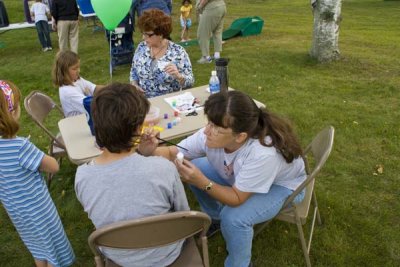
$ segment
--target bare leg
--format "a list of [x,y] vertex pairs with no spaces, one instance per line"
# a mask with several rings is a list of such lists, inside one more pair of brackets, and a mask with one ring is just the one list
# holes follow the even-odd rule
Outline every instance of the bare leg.
[[53,265],[46,261],[40,260],[36,260],[36,259],[34,260],[35,262],[36,267],[54,267]]
[[187,28],[185,32],[185,38],[186,40],[190,40],[189,35],[189,28]]
[[186,27],[185,26],[182,30],[181,37],[182,42],[184,40],[186,40],[185,35],[186,31]]
[[34,260],[35,262],[36,267],[47,267],[47,261],[39,260],[34,259],[36,260]]

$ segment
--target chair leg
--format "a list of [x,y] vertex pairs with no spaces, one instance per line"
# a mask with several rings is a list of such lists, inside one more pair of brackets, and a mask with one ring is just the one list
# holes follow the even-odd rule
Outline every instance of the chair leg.
[[316,209],[316,215],[319,226],[320,224],[321,226],[322,222],[320,214],[318,205],[316,195],[314,190],[312,196],[314,204],[314,208]]
[[258,227],[257,228],[255,232],[254,233],[254,237],[258,236],[258,234],[260,234],[271,221],[272,220],[268,221],[267,221],[263,223]]
[[306,264],[307,267],[311,267],[311,263],[310,261],[309,254],[306,243],[304,236],[304,234],[302,226],[300,219],[296,213],[296,223],[298,230],[300,240],[303,252],[305,258]]
[[55,174],[49,173],[47,175],[47,186],[49,190],[50,188],[51,182],[54,175]]

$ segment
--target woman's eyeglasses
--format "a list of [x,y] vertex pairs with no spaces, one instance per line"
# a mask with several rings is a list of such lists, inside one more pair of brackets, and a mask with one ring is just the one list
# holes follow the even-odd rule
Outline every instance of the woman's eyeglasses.
[[220,127],[209,121],[206,125],[206,129],[208,126],[210,129],[211,134],[215,136],[218,136],[218,134],[227,134],[232,132],[225,132],[221,131],[221,128],[223,127]]
[[153,31],[153,33],[142,32],[142,36],[145,37],[150,38],[155,35],[156,35]]

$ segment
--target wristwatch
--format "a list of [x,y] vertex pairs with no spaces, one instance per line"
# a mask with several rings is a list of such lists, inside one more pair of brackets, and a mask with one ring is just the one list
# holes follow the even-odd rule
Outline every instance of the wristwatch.
[[212,189],[213,184],[214,183],[210,181],[203,189],[204,191],[208,191]]

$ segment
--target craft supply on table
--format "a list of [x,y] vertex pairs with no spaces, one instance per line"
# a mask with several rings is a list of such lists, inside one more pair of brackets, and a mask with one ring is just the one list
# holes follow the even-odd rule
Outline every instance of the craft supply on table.
[[164,98],[164,99],[171,107],[174,111],[185,114],[195,111],[196,109],[203,108],[198,102],[191,92],[186,92],[181,94],[170,97]]

